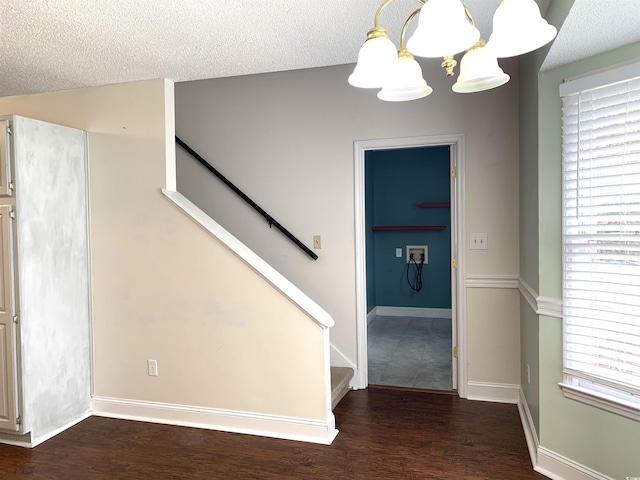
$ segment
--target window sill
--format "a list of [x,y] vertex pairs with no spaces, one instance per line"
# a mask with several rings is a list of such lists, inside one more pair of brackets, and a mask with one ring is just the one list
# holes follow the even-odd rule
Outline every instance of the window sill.
[[640,422],[640,406],[636,404],[623,399],[590,390],[585,388],[563,383],[559,383],[565,397],[615,414]]

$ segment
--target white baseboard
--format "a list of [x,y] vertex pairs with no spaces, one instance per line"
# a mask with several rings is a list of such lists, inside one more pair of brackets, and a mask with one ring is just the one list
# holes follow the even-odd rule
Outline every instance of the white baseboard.
[[62,426],[55,429],[42,436],[36,437],[31,432],[26,434],[20,435],[6,434],[0,433],[0,444],[4,444],[28,448],[34,448],[57,435],[79,423],[91,416],[91,412],[85,412],[84,414]]
[[467,399],[472,400],[516,404],[518,403],[520,386],[515,384],[508,384],[481,382],[467,381]]
[[374,316],[390,316],[413,317],[420,317],[446,319],[452,319],[452,309],[432,308],[408,307],[400,307],[378,306],[371,311],[376,313]]
[[535,467],[537,464],[537,458],[539,446],[539,439],[530,411],[527,401],[522,388],[519,388],[519,395],[518,408],[531,460],[532,465]]
[[335,428],[335,421],[333,415],[327,421],[323,421],[264,414],[170,404],[156,402],[140,401],[97,396],[92,398],[92,409],[94,415],[99,416],[148,422],[192,427],[277,438],[331,445],[338,432]]
[[556,453],[544,447],[538,447],[538,458],[537,465],[534,466],[534,470],[554,480],[613,480],[613,479],[563,456]]
[[613,479],[539,445],[539,441],[526,399],[522,390],[520,388],[518,407],[533,467],[534,470],[548,477],[553,480],[613,480]]
[[27,448],[33,448],[33,446],[30,433],[25,434],[21,435],[17,434],[10,434],[0,433],[0,444],[3,444],[15,446]]
[[377,311],[375,306],[367,315],[367,324],[369,324],[377,314]]

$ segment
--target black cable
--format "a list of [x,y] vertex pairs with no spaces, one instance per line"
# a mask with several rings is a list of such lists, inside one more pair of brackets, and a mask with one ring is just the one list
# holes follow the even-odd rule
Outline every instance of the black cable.
[[[422,271],[424,263],[424,256],[422,256],[420,264],[418,264],[412,256],[409,261],[409,263],[407,266],[406,273],[407,281],[412,290],[419,292],[422,289],[423,285],[422,275]],[[409,275],[409,271],[411,268],[412,262],[414,266],[415,264],[416,272],[415,287],[411,282]]]

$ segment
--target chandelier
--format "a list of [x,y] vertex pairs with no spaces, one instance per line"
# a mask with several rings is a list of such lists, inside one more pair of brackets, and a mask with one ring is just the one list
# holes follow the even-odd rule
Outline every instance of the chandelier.
[[[457,62],[453,56],[466,50],[460,62],[460,73],[451,90],[458,93],[474,93],[501,86],[509,81],[510,77],[500,68],[497,59],[516,56],[532,51],[548,43],[556,36],[557,30],[543,19],[537,4],[532,0],[502,0],[493,17],[493,30],[488,42],[482,39],[470,11],[460,0],[416,0],[423,4],[408,17],[402,28],[399,51],[390,39],[386,30],[379,25],[379,18],[384,8],[396,0],[385,0],[377,9],[374,20],[374,27],[367,34],[367,38],[359,53],[357,65],[348,80],[353,87],[379,89],[378,98],[387,101],[408,101],[425,97],[433,91],[423,78],[422,70],[414,56],[434,58],[443,57],[442,65],[448,76],[453,76]],[[405,36],[408,26],[417,15],[418,25],[414,33],[405,44]]]

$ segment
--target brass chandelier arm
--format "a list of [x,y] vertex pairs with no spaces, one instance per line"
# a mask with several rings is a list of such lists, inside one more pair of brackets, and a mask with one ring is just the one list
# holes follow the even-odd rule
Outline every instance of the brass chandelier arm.
[[408,27],[410,23],[413,19],[421,10],[421,8],[419,8],[410,14],[410,15],[405,22],[402,29],[401,33],[400,46],[400,50],[405,49],[405,35]]
[[[379,28],[379,19],[383,9],[396,0],[385,0],[378,8],[375,15],[374,20],[374,28]],[[424,5],[425,4],[427,0],[416,0],[420,3]]]

